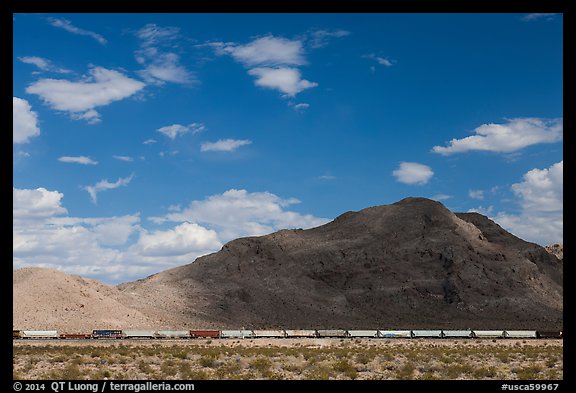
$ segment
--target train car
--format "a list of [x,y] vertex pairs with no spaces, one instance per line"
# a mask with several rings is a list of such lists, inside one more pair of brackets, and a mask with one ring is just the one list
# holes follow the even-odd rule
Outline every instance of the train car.
[[189,330],[158,330],[160,331],[156,331],[155,336],[156,338],[167,339],[187,339],[191,338],[191,335]]
[[474,333],[470,330],[442,330],[442,334],[444,338],[472,338]]
[[251,330],[221,330],[220,333],[220,337],[223,338],[252,338],[253,336],[253,331]]
[[59,335],[57,331],[55,330],[25,330],[21,331],[21,337],[27,339],[58,339]]
[[359,338],[375,338],[379,337],[379,335],[378,330],[348,330],[348,337]]
[[412,334],[411,330],[380,330],[378,331],[379,337],[386,338],[412,338]]
[[317,337],[322,338],[343,338],[348,337],[347,332],[346,330],[340,329],[320,329],[318,330],[317,331]]
[[253,337],[256,338],[285,338],[286,334],[284,330],[253,330]]
[[89,339],[91,338],[91,334],[89,333],[64,333],[60,334],[60,339],[69,339],[78,340],[85,339]]
[[222,333],[218,330],[190,330],[189,333],[191,338],[220,338]]
[[312,338],[317,337],[317,335],[316,330],[285,330],[286,337],[291,338]]
[[20,330],[13,330],[13,339],[18,339],[22,338],[22,335]]
[[559,339],[563,338],[563,332],[561,331],[540,331],[540,329],[537,333],[538,338],[543,338],[547,339],[554,338]]
[[505,333],[505,337],[508,338],[538,338],[537,333],[536,331],[528,330],[506,330]]
[[156,331],[152,330],[123,330],[124,336],[124,338],[129,339],[154,339],[156,336]]
[[412,337],[415,338],[442,338],[442,330],[412,330]]
[[119,329],[99,329],[101,330],[96,329],[98,330],[93,330],[92,334],[92,338],[95,339],[120,339],[124,338],[123,331]]
[[504,338],[505,334],[503,330],[473,330],[474,337],[477,338]]

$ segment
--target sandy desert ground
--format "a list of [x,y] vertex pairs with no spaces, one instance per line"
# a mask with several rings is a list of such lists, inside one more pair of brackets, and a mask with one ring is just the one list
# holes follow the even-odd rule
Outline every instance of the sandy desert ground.
[[484,379],[507,380],[561,380],[563,376],[563,340],[459,340],[345,339],[245,339],[241,340],[206,340],[58,341],[14,341],[13,375],[17,379],[115,379],[155,379],[166,380],[175,379],[192,380],[215,379],[284,379],[288,380],[309,379],[320,380],[333,379],[386,380],[409,379],[475,380]]

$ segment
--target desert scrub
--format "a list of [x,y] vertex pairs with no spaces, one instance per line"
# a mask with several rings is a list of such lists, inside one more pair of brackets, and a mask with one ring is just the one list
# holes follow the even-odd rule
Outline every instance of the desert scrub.
[[249,366],[251,369],[259,371],[261,373],[263,373],[267,371],[272,367],[272,363],[268,358],[262,357],[257,357],[257,358],[249,362]]
[[407,362],[399,368],[397,369],[396,374],[397,379],[405,380],[406,379],[413,379],[414,375],[415,367],[414,363],[410,362]]
[[333,364],[333,369],[337,372],[342,374],[348,378],[352,379],[356,379],[358,375],[358,373],[356,367],[349,362],[348,360],[344,359],[340,359]]

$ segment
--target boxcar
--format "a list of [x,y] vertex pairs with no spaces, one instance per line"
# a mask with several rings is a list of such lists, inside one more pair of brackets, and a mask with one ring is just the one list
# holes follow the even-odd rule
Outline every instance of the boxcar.
[[258,338],[262,338],[266,337],[273,338],[284,338],[286,335],[284,330],[253,330],[253,337]]
[[58,339],[59,337],[58,332],[55,330],[44,330],[40,331],[30,330],[22,330],[21,333],[22,338],[33,339]]
[[191,335],[189,330],[185,330],[181,331],[177,330],[160,330],[155,333],[156,338],[173,338],[184,339],[191,338]]
[[472,338],[474,333],[470,330],[442,330],[443,337],[446,338]]
[[122,330],[118,329],[104,329],[100,330],[93,330],[92,334],[92,338],[97,339],[119,339],[123,338],[123,334]]
[[412,337],[417,338],[441,338],[442,336],[442,330],[412,330]]
[[285,330],[286,337],[293,338],[307,337],[309,338],[316,337],[317,335],[316,330]]
[[503,330],[474,330],[473,333],[474,333],[474,337],[479,338],[501,338],[505,337],[504,332]]
[[561,331],[537,331],[537,334],[538,338],[562,338],[563,336],[563,332]]
[[348,330],[348,336],[351,337],[355,337],[362,338],[360,337],[367,338],[375,338],[379,336],[378,334],[378,330]]
[[389,338],[410,338],[413,336],[412,335],[410,330],[379,330],[379,335],[380,337]]
[[325,338],[329,337],[338,338],[342,338],[347,337],[347,332],[346,330],[338,329],[320,329],[318,330],[317,331],[317,337]]
[[537,333],[536,331],[526,330],[506,330],[505,333],[505,337],[508,338],[537,338]]
[[191,330],[189,333],[191,338],[220,338],[220,331],[218,330]]
[[220,333],[220,337],[223,338],[252,338],[253,334],[252,330],[221,330]]
[[21,332],[20,330],[13,330],[13,339],[18,339],[22,337]]

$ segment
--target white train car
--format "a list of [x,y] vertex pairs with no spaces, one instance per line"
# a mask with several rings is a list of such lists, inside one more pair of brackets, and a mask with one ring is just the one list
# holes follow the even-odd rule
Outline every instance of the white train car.
[[474,333],[470,330],[442,330],[443,336],[445,338],[472,338]]
[[538,338],[537,331],[533,330],[506,330],[505,333],[505,337],[508,338]]
[[412,330],[412,337],[415,338],[442,338],[442,330]]
[[317,330],[285,330],[286,337],[291,338],[313,338],[317,336],[316,331]]
[[58,339],[59,335],[57,331],[55,330],[25,330],[21,331],[21,338],[30,339]]
[[154,339],[156,336],[156,331],[152,330],[123,330],[124,336],[124,338],[129,339]]
[[479,338],[504,338],[505,334],[503,330],[474,330],[474,337]]
[[221,330],[220,333],[220,337],[223,338],[252,338],[253,336],[253,331],[251,330]]
[[285,338],[286,334],[284,330],[253,330],[253,337],[256,338]]
[[411,338],[412,336],[411,331],[409,330],[379,330],[379,337],[386,338]]
[[348,330],[348,335],[349,337],[360,338],[375,338],[379,337],[378,332],[378,330]]
[[337,338],[342,338],[347,337],[347,331],[342,329],[320,329],[318,330],[317,331],[317,336],[321,338],[330,338],[328,337]]
[[190,331],[188,330],[160,330],[155,333],[155,337],[157,338],[168,339],[187,339],[191,338]]

